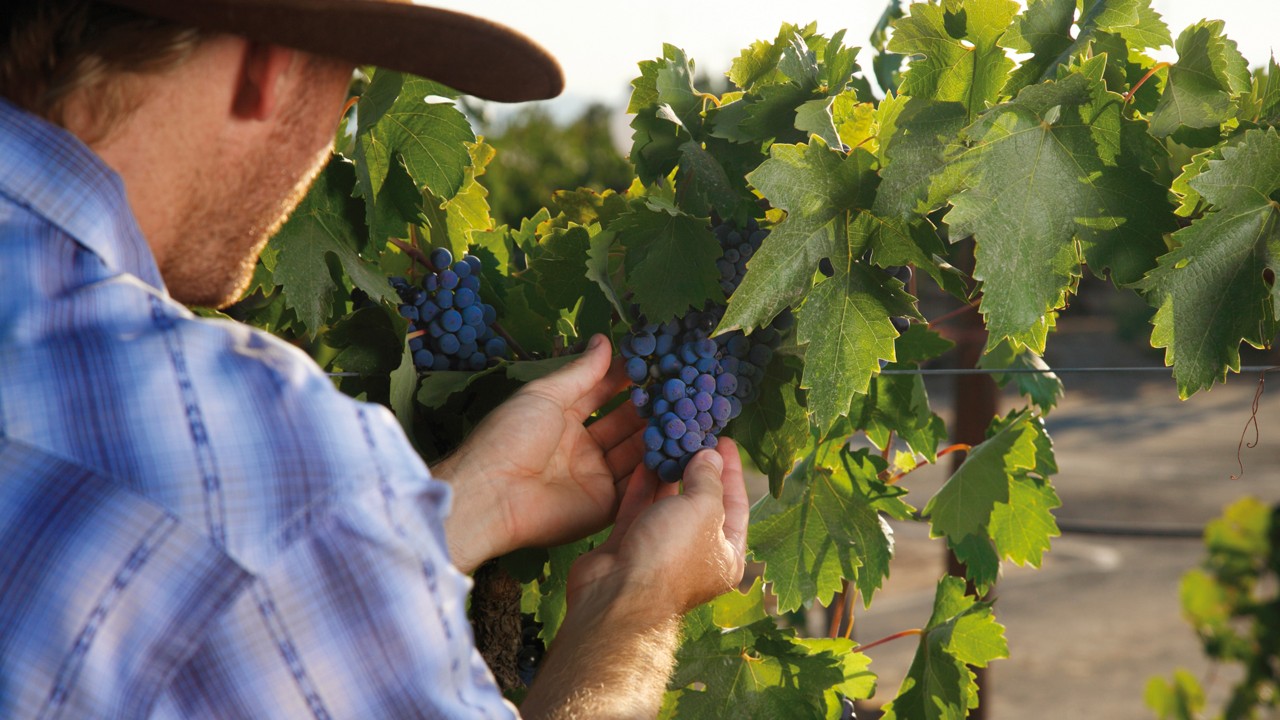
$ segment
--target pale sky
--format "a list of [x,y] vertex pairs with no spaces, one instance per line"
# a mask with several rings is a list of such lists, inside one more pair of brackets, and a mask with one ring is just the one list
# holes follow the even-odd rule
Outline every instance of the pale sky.
[[[621,108],[629,95],[629,81],[637,75],[637,61],[659,57],[664,41],[682,48],[709,74],[722,74],[741,49],[756,39],[772,39],[783,22],[803,24],[816,20],[823,35],[847,28],[845,44],[863,46],[886,4],[883,0],[738,0],[734,2],[685,0],[650,0],[640,3],[609,2],[605,0],[557,0],[549,3],[532,0],[433,0],[429,3],[483,16],[515,27],[542,44],[560,60],[566,76],[566,91],[551,109],[563,112],[596,100]],[[1154,0],[1154,6],[1163,16],[1175,38],[1184,27],[1203,18],[1224,19],[1227,35],[1237,42],[1242,53],[1254,66],[1265,63],[1274,48],[1280,49],[1280,0]],[[870,54],[864,50],[861,60],[864,70],[870,71]],[[1174,60],[1173,48],[1165,48],[1159,58]]]

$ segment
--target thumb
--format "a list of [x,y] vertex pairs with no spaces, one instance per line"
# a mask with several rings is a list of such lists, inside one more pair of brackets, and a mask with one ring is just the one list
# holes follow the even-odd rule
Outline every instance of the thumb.
[[722,507],[723,487],[721,478],[724,466],[723,459],[719,453],[713,450],[700,450],[688,464],[683,475],[684,493],[692,498],[712,500],[717,508]]
[[[604,335],[597,334],[591,338],[586,350],[573,362],[526,386],[527,391],[547,397],[566,409],[594,395],[609,372],[611,360],[610,344]],[[592,406],[588,414],[614,394],[614,388],[610,387],[599,402]]]

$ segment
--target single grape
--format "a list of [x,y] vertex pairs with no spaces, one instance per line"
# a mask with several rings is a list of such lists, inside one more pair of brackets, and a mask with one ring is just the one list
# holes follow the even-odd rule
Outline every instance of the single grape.
[[662,431],[657,427],[650,425],[645,430],[643,434],[643,439],[646,449],[650,451],[660,450],[662,446],[664,439]]
[[633,357],[625,362],[625,371],[628,377],[633,383],[642,383],[648,375],[649,367],[642,357]]
[[639,355],[650,355],[656,350],[657,342],[656,338],[651,333],[642,333],[631,338],[631,347],[634,352]]
[[464,324],[462,316],[457,310],[450,309],[444,311],[440,316],[440,324],[446,331],[452,333],[458,331]]
[[429,258],[430,263],[438,272],[446,269],[452,265],[453,259],[452,253],[446,248],[437,248],[431,251]]

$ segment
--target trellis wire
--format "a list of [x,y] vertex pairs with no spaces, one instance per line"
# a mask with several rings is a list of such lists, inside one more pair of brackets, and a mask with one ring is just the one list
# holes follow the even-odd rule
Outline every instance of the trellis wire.
[[[902,368],[881,370],[879,374],[886,375],[956,376],[975,375],[1040,374],[1076,374],[1171,373],[1173,368],[1164,366],[1119,366],[1113,367],[1096,366],[1086,367],[1032,368],[1028,367],[996,369],[992,368]],[[1241,374],[1279,370],[1280,366],[1243,366],[1237,371]],[[327,373],[331,377],[360,377],[361,373],[347,372]]]

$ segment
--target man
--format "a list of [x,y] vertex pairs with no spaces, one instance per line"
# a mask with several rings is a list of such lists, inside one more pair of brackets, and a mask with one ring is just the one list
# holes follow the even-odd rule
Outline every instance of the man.
[[736,584],[742,573],[746,504],[737,452],[730,441],[690,462],[681,494],[642,468],[638,417],[625,407],[584,428],[583,420],[617,392],[623,380],[602,336],[571,367],[528,386],[481,425],[458,453],[435,469],[451,486],[431,478],[386,410],[342,397],[305,354],[244,326],[195,318],[178,303],[222,305],[237,298],[266,238],[295,203],[326,157],[353,65],[372,62],[429,76],[481,96],[515,100],[558,93],[559,71],[544,53],[513,32],[462,15],[366,0],[208,0],[204,2],[17,0],[0,24],[0,418],[0,718],[251,718],[512,717],[474,647],[464,610],[470,568],[517,547],[563,542],[614,524],[606,545],[580,559],[571,570],[569,614],[522,709],[526,717],[643,717],[655,714],[671,666],[680,615]]

